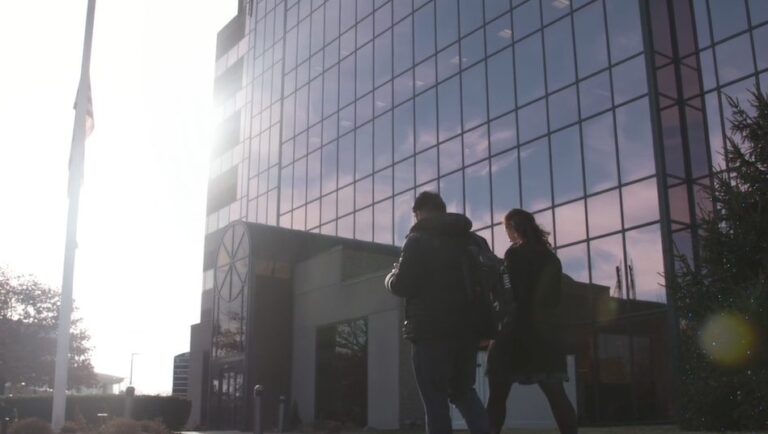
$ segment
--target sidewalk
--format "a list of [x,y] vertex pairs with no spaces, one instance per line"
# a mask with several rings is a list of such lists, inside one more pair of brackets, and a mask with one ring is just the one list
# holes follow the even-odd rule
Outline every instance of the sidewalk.
[[[693,431],[682,431],[674,426],[639,426],[635,427],[628,426],[624,427],[610,427],[592,428],[588,427],[579,429],[579,434],[610,434],[614,433],[621,434],[706,434],[705,432]],[[502,434],[559,434],[556,429],[547,430],[529,429],[511,429],[509,430],[504,430]],[[424,431],[389,431],[367,430],[360,432],[348,432],[344,431],[339,434],[420,434]],[[251,434],[250,432],[228,431],[186,431],[179,434]],[[768,431],[745,431],[738,434],[752,433],[757,434],[768,434]],[[468,431],[454,431],[458,434],[468,434]],[[326,431],[318,431],[313,434],[326,434]],[[728,434],[729,432],[719,432],[719,434]],[[266,432],[263,434],[278,434]]]

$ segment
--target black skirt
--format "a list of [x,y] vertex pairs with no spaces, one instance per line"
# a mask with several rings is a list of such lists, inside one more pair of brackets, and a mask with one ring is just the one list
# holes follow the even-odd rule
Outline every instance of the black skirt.
[[497,378],[521,384],[533,384],[541,382],[559,382],[568,381],[566,358],[562,345],[558,328],[554,327],[535,327],[519,324],[513,330],[501,332],[489,350],[487,361],[487,374],[490,380]]

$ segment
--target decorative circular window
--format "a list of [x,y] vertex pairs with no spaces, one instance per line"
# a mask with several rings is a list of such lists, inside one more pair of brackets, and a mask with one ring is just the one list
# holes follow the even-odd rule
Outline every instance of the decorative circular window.
[[250,265],[250,248],[246,224],[242,222],[234,222],[227,227],[218,250],[215,271],[216,290],[222,299],[230,302],[238,299],[245,289]]

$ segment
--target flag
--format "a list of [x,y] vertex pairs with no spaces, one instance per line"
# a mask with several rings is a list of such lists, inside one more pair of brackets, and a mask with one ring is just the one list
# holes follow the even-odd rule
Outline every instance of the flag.
[[85,81],[85,91],[84,100],[85,108],[85,138],[89,137],[93,131],[95,125],[93,107],[91,90],[90,75],[88,74],[84,81]]
[[69,160],[69,190],[70,198],[75,188],[79,189],[83,176],[84,165],[85,141],[91,134],[95,126],[89,73],[86,70],[81,78],[74,106],[75,114],[75,127],[74,127]]

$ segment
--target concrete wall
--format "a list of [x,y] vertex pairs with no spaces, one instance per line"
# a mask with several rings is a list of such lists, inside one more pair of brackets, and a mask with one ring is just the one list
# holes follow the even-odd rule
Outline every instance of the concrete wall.
[[[343,272],[345,261],[354,256],[355,252],[336,247],[297,265],[294,272],[294,314],[291,396],[297,402],[302,421],[309,423],[314,420],[315,408],[315,340],[317,327],[350,319],[368,318],[368,423],[370,427],[381,429],[395,429],[399,427],[399,376],[400,343],[399,332],[401,301],[389,294],[382,283],[388,270],[358,275]],[[382,262],[391,263],[397,258],[392,257]]]
[[205,390],[208,380],[207,363],[210,356],[210,351],[212,327],[212,321],[205,321],[191,326],[190,341],[190,355],[188,377],[188,384],[187,397],[191,402],[191,409],[189,418],[186,425],[186,429],[194,429],[203,423],[204,407],[208,403],[204,402]]

